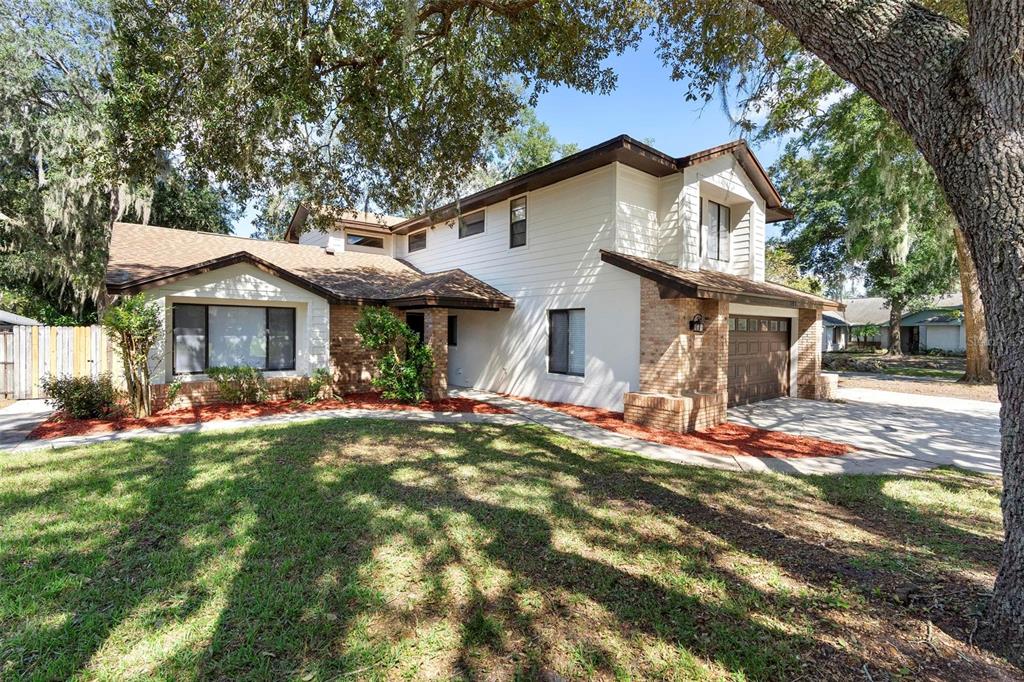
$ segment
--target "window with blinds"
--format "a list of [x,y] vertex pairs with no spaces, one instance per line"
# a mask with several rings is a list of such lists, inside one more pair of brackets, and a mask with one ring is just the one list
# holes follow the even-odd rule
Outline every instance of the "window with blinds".
[[585,309],[571,309],[549,311],[549,372],[584,377],[585,365]]
[[510,202],[510,248],[514,248],[527,245],[527,200],[525,196],[514,199]]
[[485,229],[485,211],[479,211],[461,217],[459,223],[459,239],[483,233]]
[[725,261],[729,259],[729,234],[731,223],[730,207],[708,200],[706,208],[703,212],[704,224],[707,243],[706,255],[709,259]]

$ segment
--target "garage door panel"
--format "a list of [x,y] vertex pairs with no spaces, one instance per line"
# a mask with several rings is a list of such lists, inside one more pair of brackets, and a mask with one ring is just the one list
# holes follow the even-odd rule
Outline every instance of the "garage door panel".
[[789,374],[789,321],[785,318],[776,318],[733,316],[730,327],[729,355],[727,372],[729,405],[742,404],[781,396],[788,394]]

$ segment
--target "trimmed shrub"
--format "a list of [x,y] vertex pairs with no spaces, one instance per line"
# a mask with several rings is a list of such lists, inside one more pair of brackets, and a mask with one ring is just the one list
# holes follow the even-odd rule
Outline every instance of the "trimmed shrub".
[[247,403],[258,403],[266,400],[268,393],[267,383],[263,375],[258,369],[247,366],[237,367],[209,367],[206,373],[218,386],[220,397],[225,402],[238,404]]
[[421,343],[417,334],[387,307],[368,307],[363,309],[361,316],[355,327],[363,346],[368,349],[382,352],[377,362],[377,373],[371,381],[372,385],[380,391],[383,398],[406,403],[419,403],[425,398],[425,388],[434,366],[432,353],[429,347]]
[[300,401],[310,404],[317,402],[325,398],[328,393],[329,385],[331,377],[330,372],[324,368],[317,368],[306,381],[289,388],[287,392],[288,399],[293,400]]
[[118,391],[114,388],[110,373],[104,373],[95,378],[85,376],[71,377],[59,377],[48,375],[41,380],[41,387],[48,396],[47,402],[70,417],[79,419],[102,418],[114,415],[117,411]]

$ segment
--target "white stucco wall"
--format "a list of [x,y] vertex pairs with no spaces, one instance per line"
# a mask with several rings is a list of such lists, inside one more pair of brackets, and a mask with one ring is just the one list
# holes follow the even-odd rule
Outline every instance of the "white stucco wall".
[[[528,229],[527,246],[509,249],[509,201],[486,207],[485,232],[459,240],[456,223],[443,223],[428,229],[426,249],[403,256],[416,267],[431,272],[459,267],[516,299],[516,308],[511,311],[450,311],[459,317],[459,345],[448,350],[449,383],[551,400],[620,409],[624,393],[637,387],[639,370],[639,278],[600,260],[599,250],[615,248],[615,200],[616,166],[610,165],[527,194]],[[548,310],[584,307],[586,311],[585,353],[587,366],[583,378],[547,372]]]
[[[308,375],[315,368],[329,366],[329,303],[320,296],[247,264],[237,264],[147,290],[147,296],[164,310],[165,330],[164,341],[154,351],[151,363],[153,384],[162,384],[173,380],[171,362],[171,337],[173,333],[172,306],[174,302],[207,304],[277,306],[296,308],[296,369],[291,371],[268,371],[263,374],[268,377]],[[205,380],[206,374],[179,376],[182,381]]]

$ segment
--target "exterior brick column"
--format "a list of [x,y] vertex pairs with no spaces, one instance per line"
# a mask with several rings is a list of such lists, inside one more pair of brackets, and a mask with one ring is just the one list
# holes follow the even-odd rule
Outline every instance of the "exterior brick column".
[[797,322],[797,397],[811,399],[823,399],[821,384],[821,356],[820,349],[822,330],[821,311],[813,309],[800,309]]
[[[639,392],[627,393],[624,399],[625,421],[683,432],[713,427],[725,420],[728,395],[728,304],[714,299],[662,299],[657,284],[644,278],[641,282],[640,360]],[[690,331],[689,323],[696,314],[703,315],[705,332],[701,334]]]
[[428,398],[432,400],[439,400],[447,397],[447,370],[448,350],[447,328],[448,308],[429,308],[424,311],[424,340],[433,352],[434,368],[427,390]]

